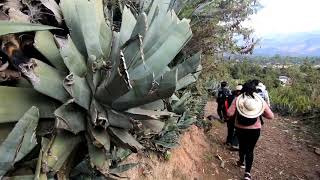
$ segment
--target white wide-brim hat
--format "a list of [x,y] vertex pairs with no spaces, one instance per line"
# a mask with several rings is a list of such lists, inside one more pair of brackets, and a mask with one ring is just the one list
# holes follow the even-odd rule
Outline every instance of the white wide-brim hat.
[[239,113],[241,115],[248,118],[254,118],[258,117],[263,114],[264,110],[264,101],[257,93],[253,93],[254,98],[253,98],[250,96],[249,96],[242,94],[239,96],[238,97],[236,101],[236,106]]
[[237,85],[235,88],[236,91],[241,91],[243,86],[241,85]]
[[266,86],[263,84],[261,83],[260,82],[256,88],[262,90],[260,91],[265,91],[266,90]]

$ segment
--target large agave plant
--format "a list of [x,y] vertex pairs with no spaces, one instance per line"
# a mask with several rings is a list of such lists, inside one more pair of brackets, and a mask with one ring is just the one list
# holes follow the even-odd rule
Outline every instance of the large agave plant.
[[[117,165],[121,160],[131,152],[138,152],[145,149],[145,138],[152,137],[158,145],[153,147],[170,147],[165,141],[165,129],[168,123],[174,121],[183,126],[183,116],[178,115],[185,111],[180,109],[188,94],[181,101],[178,97],[173,96],[174,92],[187,86],[195,81],[201,69],[199,53],[177,65],[173,67],[168,66],[192,36],[188,19],[179,20],[174,11],[169,8],[170,0],[154,0],[146,10],[134,15],[125,5],[122,10],[122,19],[120,32],[114,31],[108,20],[109,13],[107,8],[104,8],[102,0],[89,1],[85,0],[60,0],[60,6],[63,17],[70,33],[66,38],[54,35],[48,30],[56,28],[45,25],[0,21],[0,35],[30,31],[35,31],[34,47],[46,57],[46,61],[33,59],[27,64],[20,65],[21,71],[30,84],[26,83],[18,83],[17,87],[0,86],[0,123],[7,123],[17,122],[0,146],[0,178],[6,175],[10,176],[13,169],[26,166],[31,167],[23,178],[45,179],[55,177],[59,178],[104,176],[110,177],[127,169],[135,164]],[[0,126],[2,133],[9,124]],[[166,109],[171,101],[170,112]],[[50,119],[54,119],[54,123],[50,123]]]

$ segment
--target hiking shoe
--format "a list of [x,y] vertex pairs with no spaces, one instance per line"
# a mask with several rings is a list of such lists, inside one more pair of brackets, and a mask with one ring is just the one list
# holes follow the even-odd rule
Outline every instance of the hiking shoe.
[[237,166],[241,167],[239,168],[245,169],[245,166],[244,162],[238,161],[237,162]]
[[251,174],[247,172],[244,174],[244,179],[242,180],[251,180]]

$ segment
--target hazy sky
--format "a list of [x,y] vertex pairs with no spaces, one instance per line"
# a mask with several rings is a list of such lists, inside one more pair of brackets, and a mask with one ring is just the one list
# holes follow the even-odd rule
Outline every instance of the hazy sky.
[[317,30],[320,30],[320,0],[261,0],[264,8],[260,10],[257,14],[252,16],[249,24],[255,29],[258,36],[264,36],[270,34],[286,34],[296,32],[309,32]]

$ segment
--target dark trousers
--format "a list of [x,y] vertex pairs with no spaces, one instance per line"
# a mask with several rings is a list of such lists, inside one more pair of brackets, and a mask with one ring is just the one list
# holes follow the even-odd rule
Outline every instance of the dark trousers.
[[238,146],[238,139],[236,135],[235,126],[235,119],[233,118],[234,119],[230,119],[227,121],[227,125],[228,131],[227,139],[226,143],[230,143],[233,146]]
[[217,113],[220,119],[223,120],[224,120],[224,116],[226,113],[224,108],[224,104],[223,103],[219,103],[218,101]]
[[250,172],[251,170],[254,157],[254,149],[257,142],[259,138],[260,134],[260,129],[243,129],[237,128],[236,131],[238,137],[239,143],[239,152],[240,162],[244,162],[245,160],[245,167],[246,165],[245,172]]

